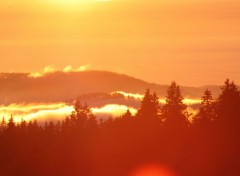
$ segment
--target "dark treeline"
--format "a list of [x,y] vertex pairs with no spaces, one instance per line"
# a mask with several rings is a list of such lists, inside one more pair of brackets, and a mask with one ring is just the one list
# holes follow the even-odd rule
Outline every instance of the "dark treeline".
[[0,176],[127,176],[135,167],[150,163],[167,166],[179,176],[238,176],[240,172],[240,92],[234,83],[227,80],[222,87],[222,91],[217,99],[212,98],[211,91],[206,90],[202,97],[202,102],[198,112],[193,119],[189,120],[190,116],[185,105],[178,85],[174,81],[167,90],[166,104],[160,107],[157,95],[147,90],[139,108],[138,113],[134,116],[128,111],[120,118],[97,121],[95,116],[91,113],[91,108],[86,105],[82,106],[79,100],[75,102],[75,111],[63,121],[58,123],[46,122],[45,125],[39,125],[37,121],[29,122],[22,121],[21,123],[15,124],[13,118],[6,122],[3,118],[0,128]]

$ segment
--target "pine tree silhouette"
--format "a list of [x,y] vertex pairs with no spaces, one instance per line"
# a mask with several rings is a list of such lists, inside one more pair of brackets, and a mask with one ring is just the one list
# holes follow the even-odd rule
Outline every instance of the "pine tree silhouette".
[[187,107],[183,102],[183,98],[181,94],[179,86],[174,82],[173,81],[167,91],[167,96],[166,103],[162,108],[162,112],[161,117],[164,122],[164,124],[168,126],[179,127],[184,127],[188,126],[189,123],[187,119],[188,115],[187,111]]
[[205,126],[209,126],[207,125],[212,124],[212,122],[216,120],[217,116],[216,115],[216,103],[213,98],[212,95],[211,90],[210,92],[207,88],[204,92],[204,95],[202,97],[202,101],[200,105],[199,111],[193,121],[193,123],[198,125]]
[[227,124],[231,126],[239,125],[240,123],[240,94],[237,87],[234,82],[230,82],[230,81],[231,80],[227,79],[224,84],[225,85],[221,88],[222,90],[222,91],[217,101],[217,114],[220,122],[224,124],[222,125],[227,125]]
[[157,118],[159,117],[160,107],[159,103],[159,99],[156,94],[155,92],[152,94],[151,94],[149,89],[148,88],[141,103],[140,110],[139,108],[137,116],[141,118],[149,118],[147,119],[153,118]]

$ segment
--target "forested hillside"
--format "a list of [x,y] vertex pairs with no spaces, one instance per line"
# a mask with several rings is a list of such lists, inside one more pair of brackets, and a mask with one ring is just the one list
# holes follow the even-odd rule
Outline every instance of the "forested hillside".
[[7,122],[3,119],[0,130],[0,175],[5,176],[50,176],[54,175],[63,176],[78,176],[82,175],[87,176],[131,176],[134,169],[144,165],[153,164],[168,168],[175,176],[227,176],[225,175],[235,176],[239,175],[240,171],[239,165],[240,159],[240,140],[239,136],[240,130],[240,93],[237,87],[234,83],[227,80],[222,87],[221,93],[215,100],[212,96],[211,91],[205,90],[202,96],[202,101],[199,111],[193,119],[189,119],[189,114],[187,111],[187,106],[182,102],[183,98],[179,86],[174,82],[167,88],[166,104],[160,106],[157,94],[147,90],[139,108],[138,113],[134,116],[128,111],[119,118],[97,121],[95,116],[91,113],[91,108],[86,105],[82,105],[80,100],[77,100],[74,106],[75,111],[64,120],[57,123],[47,122],[43,125],[39,125],[37,121],[14,123],[14,116]]

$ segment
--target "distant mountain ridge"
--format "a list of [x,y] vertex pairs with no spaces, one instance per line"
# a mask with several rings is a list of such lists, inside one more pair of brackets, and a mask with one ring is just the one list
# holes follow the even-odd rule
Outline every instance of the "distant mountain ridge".
[[[71,73],[57,72],[48,74],[42,77],[34,78],[28,76],[28,73],[0,73],[0,104],[22,103],[41,102],[55,102],[66,101],[74,99],[78,96],[84,94],[98,92],[104,92],[106,93],[120,90],[123,91],[133,93],[144,93],[148,89],[155,92],[161,97],[165,97],[168,85],[163,85],[151,83],[122,74],[106,71],[86,71],[82,72],[69,72]],[[212,91],[214,96],[217,96],[220,92],[220,87],[218,86],[189,87],[183,86],[181,89],[183,95],[192,98],[201,97],[205,89],[208,88]]]

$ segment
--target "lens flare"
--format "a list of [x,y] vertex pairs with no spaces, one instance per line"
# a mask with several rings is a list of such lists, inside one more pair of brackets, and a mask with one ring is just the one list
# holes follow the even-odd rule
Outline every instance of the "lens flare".
[[170,169],[164,166],[152,164],[148,165],[145,165],[140,167],[136,169],[131,173],[127,176],[176,176]]

